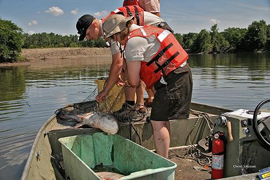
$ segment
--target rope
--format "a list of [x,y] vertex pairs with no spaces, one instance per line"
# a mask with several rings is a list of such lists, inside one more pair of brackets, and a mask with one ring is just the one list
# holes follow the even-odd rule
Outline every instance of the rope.
[[132,128],[133,129],[137,136],[139,140],[139,144],[142,145],[142,141],[138,132],[135,128],[133,123],[130,121],[129,122],[129,136],[130,134],[129,138],[132,142],[131,136],[132,132]]
[[189,146],[185,151],[184,155],[179,155],[179,153],[175,155],[176,157],[184,159],[188,159],[196,161],[199,165],[203,166],[208,165],[206,166],[211,166],[211,158],[208,157],[202,154],[201,152],[197,147],[197,145],[189,145]]
[[[111,114],[112,112],[112,110],[117,103],[120,99],[124,91],[124,86],[119,92],[114,100],[111,104],[113,105],[110,106],[109,102],[108,104],[108,99],[110,99],[110,97],[115,96],[115,94],[111,94],[111,95],[105,97],[104,105],[105,111]],[[104,89],[107,83],[108,79],[109,78],[106,78],[104,83],[103,88]],[[109,107],[110,107],[108,111],[107,108]]]
[[113,102],[111,107],[110,108],[108,112],[111,113],[113,113],[111,111],[114,106],[115,106],[116,102],[120,100],[120,98],[122,95],[124,91],[124,87],[122,87],[122,88],[118,94]]
[[97,90],[97,86],[90,94],[90,95],[85,98],[82,102],[90,101],[91,100],[90,97],[94,96],[92,95],[96,93]]
[[210,117],[208,113],[206,113],[194,110],[191,109],[190,112],[195,115],[198,116],[198,119],[202,119],[206,120],[208,127],[209,128],[211,132],[213,132],[214,124]]
[[213,132],[214,124],[211,119],[209,115],[206,113],[205,113],[198,111],[190,109],[190,112],[194,115],[198,116],[198,118],[195,123],[187,137],[186,142],[188,141],[190,145],[191,143],[192,145],[190,138],[193,131],[197,125],[200,120],[205,120],[207,122],[208,128],[209,128],[211,133]]

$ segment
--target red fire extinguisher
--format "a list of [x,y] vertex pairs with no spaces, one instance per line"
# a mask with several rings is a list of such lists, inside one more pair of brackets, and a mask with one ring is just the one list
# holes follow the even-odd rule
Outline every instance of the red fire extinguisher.
[[224,133],[218,132],[214,135],[214,139],[212,143],[212,179],[218,179],[223,178],[224,161],[225,147],[225,138]]

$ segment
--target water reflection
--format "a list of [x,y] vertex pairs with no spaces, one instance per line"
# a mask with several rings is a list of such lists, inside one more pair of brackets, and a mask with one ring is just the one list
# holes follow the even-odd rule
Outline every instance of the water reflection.
[[192,68],[194,82],[193,101],[205,103],[212,105],[225,107],[231,109],[244,108],[253,110],[260,101],[266,98],[270,98],[269,96],[270,80],[269,74],[270,68],[270,63],[266,63],[270,61],[270,54],[268,53],[259,54],[249,53],[243,54],[235,54],[213,55],[198,55],[190,56],[190,65]]
[[82,101],[85,98],[94,90],[95,86],[94,80],[98,77],[108,76],[108,72],[110,60],[106,59],[95,58],[91,60],[87,59],[73,60],[48,61],[28,66],[0,68],[0,142],[1,146],[0,153],[0,179],[20,179],[28,154],[30,150],[36,134],[39,129],[43,124],[54,112],[58,108],[70,103]]
[[[110,57],[98,57],[91,59],[64,59],[53,61],[45,61],[39,64],[33,64],[30,66],[0,68],[0,142],[1,146],[0,153],[0,179],[19,179],[23,170],[27,156],[29,152],[37,132],[42,125],[54,112],[58,108],[70,103],[82,101],[95,89],[96,85],[94,81],[99,77],[108,76],[108,72],[110,65]],[[191,55],[189,61],[193,74],[194,84],[193,97],[192,101],[233,109],[245,108],[253,110],[262,99],[269,98],[270,78],[270,58],[270,53],[256,54],[248,54],[205,55]]]
[[22,96],[26,89],[25,88],[25,68],[11,67],[7,67],[9,68],[1,68],[0,71],[0,83],[1,81],[0,92],[1,96],[0,97],[0,101],[6,101],[20,99],[22,98]]
[[247,68],[250,70],[268,70],[270,69],[269,64],[269,59],[270,53],[245,53],[239,54],[241,53],[237,54],[223,54],[211,55],[207,54],[201,55],[192,55],[191,54],[189,63],[192,67],[213,68],[219,67],[234,68]]

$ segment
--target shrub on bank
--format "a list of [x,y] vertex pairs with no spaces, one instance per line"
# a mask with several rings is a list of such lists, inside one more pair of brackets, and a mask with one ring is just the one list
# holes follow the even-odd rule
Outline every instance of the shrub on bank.
[[0,19],[0,62],[14,62],[19,56],[23,43],[22,33],[22,29],[10,21]]

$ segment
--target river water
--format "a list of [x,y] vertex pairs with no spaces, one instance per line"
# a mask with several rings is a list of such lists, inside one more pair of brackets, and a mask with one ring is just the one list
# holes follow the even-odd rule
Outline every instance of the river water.
[[[48,120],[55,110],[67,104],[82,101],[93,92],[96,87],[95,79],[108,76],[108,72],[110,67],[110,56],[101,57],[83,58],[79,60],[69,59],[47,60],[41,63],[35,63],[27,66],[11,67],[0,67],[0,170],[0,180],[4,179],[15,180],[20,178],[33,142],[36,135],[40,127]],[[270,53],[263,53],[259,54],[251,53],[243,54],[207,55],[190,55],[189,62],[193,75],[193,82],[194,84],[192,101],[227,108],[232,110],[241,108],[253,110],[259,102],[266,98],[270,98]]]

